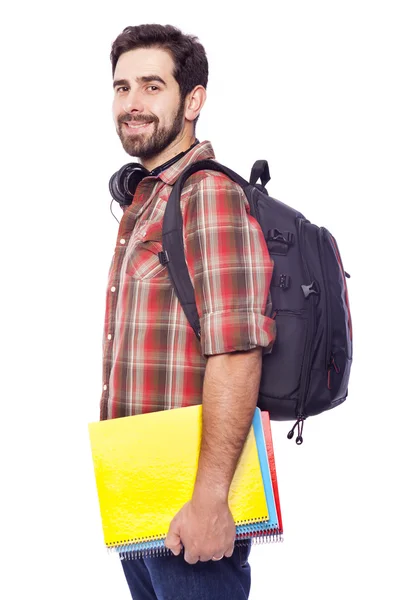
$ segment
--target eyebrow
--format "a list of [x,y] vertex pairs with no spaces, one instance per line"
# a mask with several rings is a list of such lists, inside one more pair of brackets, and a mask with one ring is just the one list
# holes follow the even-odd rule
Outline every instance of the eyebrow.
[[[166,83],[160,76],[156,75],[150,75],[148,76],[137,77],[135,82],[142,83],[149,83],[155,81],[156,81],[166,86],[167,85]],[[129,86],[130,84],[128,80],[126,79],[121,79],[113,81],[113,88],[116,88],[118,86]]]

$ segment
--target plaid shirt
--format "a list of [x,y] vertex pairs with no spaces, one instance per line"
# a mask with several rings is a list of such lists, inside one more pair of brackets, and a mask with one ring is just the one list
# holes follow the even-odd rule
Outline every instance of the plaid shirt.
[[270,351],[275,338],[275,321],[270,318],[270,298],[269,289],[273,266],[260,226],[249,214],[249,206],[243,190],[223,174],[211,171],[197,172],[186,181],[181,196],[181,205],[183,213],[185,254],[195,293],[201,328],[201,342],[197,339],[179,303],[169,279],[167,268],[159,263],[158,252],[162,251],[162,221],[167,201],[174,183],[185,167],[193,162],[214,157],[212,145],[206,141],[198,145],[157,177],[149,176],[140,182],[131,205],[125,210],[120,223],[114,255],[109,271],[103,344],[103,390],[100,406],[100,420],[198,404],[202,403],[202,389],[207,356],[251,349],[260,345]]

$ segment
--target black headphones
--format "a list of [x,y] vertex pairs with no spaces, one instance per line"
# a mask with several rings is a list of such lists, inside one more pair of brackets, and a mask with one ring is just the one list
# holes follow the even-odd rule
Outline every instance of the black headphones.
[[196,139],[195,143],[187,150],[179,154],[163,164],[149,172],[144,166],[139,163],[128,163],[111,176],[109,183],[109,189],[112,197],[121,207],[128,206],[131,204],[137,187],[140,181],[147,176],[158,176],[160,173],[180,159],[200,142]]

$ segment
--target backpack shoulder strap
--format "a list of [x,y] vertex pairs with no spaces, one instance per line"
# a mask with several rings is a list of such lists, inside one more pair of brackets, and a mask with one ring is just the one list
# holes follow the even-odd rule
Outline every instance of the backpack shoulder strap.
[[159,255],[160,262],[167,266],[169,275],[177,296],[186,316],[198,339],[200,339],[200,324],[195,299],[194,290],[190,278],[184,254],[183,231],[183,222],[180,204],[181,193],[186,180],[196,172],[204,170],[211,170],[223,173],[243,188],[248,186],[248,182],[235,172],[212,160],[202,160],[189,165],[182,173],[174,185],[168,200],[163,220],[162,234],[163,250]]

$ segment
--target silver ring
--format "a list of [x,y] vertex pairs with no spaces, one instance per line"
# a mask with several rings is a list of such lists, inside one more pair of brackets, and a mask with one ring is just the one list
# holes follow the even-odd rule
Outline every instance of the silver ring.
[[213,561],[217,561],[221,560],[224,556],[223,554],[221,557],[214,557],[213,555],[212,559]]

